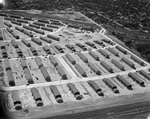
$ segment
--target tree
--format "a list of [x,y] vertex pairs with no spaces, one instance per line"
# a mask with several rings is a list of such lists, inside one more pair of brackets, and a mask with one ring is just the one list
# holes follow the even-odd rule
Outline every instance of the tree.
[[149,62],[150,62],[150,52],[146,57]]
[[149,54],[150,54],[150,49],[144,49],[146,50],[141,53],[146,56]]

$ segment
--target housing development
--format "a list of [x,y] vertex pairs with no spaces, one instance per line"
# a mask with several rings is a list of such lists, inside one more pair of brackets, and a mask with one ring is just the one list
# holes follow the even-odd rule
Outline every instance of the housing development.
[[[94,110],[101,110],[106,112],[100,114],[99,117],[103,118],[108,116],[107,110],[112,109],[110,112],[114,111],[114,115],[110,113],[111,116],[121,116],[129,113],[138,113],[150,111],[149,107],[150,105],[149,101],[150,81],[150,64],[146,61],[139,57],[131,51],[119,44],[107,35],[107,30],[92,21],[80,13],[75,11],[67,13],[69,20],[75,21],[71,23],[60,19],[49,18],[47,17],[53,15],[46,13],[44,18],[41,14],[18,11],[11,12],[7,11],[0,11],[0,26],[1,30],[0,45],[0,78],[1,90],[7,92],[5,105],[8,111],[14,115],[16,119],[27,119],[52,117],[52,119],[58,116],[62,119],[73,118],[83,119],[88,118],[90,114],[84,115],[84,113]],[[64,13],[59,14],[55,12],[56,17],[66,17]],[[82,116],[77,114],[83,112]],[[81,24],[77,25],[76,21]],[[65,116],[70,114],[70,117]],[[16,15],[15,13],[21,13]]]

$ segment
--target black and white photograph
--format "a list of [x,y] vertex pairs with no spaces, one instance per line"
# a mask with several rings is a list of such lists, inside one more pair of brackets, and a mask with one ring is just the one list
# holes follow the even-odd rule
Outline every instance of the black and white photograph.
[[150,0],[0,0],[0,119],[150,119]]

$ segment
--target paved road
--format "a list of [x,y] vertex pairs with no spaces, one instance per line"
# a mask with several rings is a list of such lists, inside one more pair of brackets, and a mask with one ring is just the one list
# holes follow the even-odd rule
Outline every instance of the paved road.
[[[105,75],[92,77],[84,78],[79,78],[75,77],[77,78],[73,78],[70,80],[63,80],[62,79],[61,84],[73,83],[78,82],[83,82],[91,80],[101,79],[106,78],[114,77],[119,74],[122,75],[126,75],[130,72],[135,72],[140,70],[144,70],[150,67],[149,66],[149,65],[145,67],[139,67],[141,68],[134,69],[127,71],[116,73],[111,74],[107,75],[107,74]],[[53,85],[59,85],[60,83],[60,81],[56,81],[54,82],[48,82],[29,85],[24,85],[12,87],[0,87],[0,90],[5,91],[9,91],[18,90],[30,88],[37,87],[43,87]]]
[[[114,77],[119,74],[124,75],[128,74],[130,72],[135,72],[139,70],[143,70],[149,68],[149,67],[149,64],[143,60],[144,59],[140,59],[144,62],[146,63],[144,64],[147,64],[148,66],[144,67],[137,68],[136,70],[132,70],[116,73],[115,73],[107,75],[98,76],[85,78],[81,78],[77,80],[76,81],[77,77],[75,78],[70,79],[72,80],[61,81],[61,84],[65,84],[69,82],[71,83],[78,82],[86,81],[91,80],[95,80],[99,78],[99,79],[106,78]],[[55,81],[57,82],[50,82],[42,83],[38,84],[26,85],[11,87],[7,88],[8,87],[0,88],[0,90],[10,91],[15,90],[17,90],[29,88],[38,87],[42,87],[52,85],[56,85],[60,84],[60,81]],[[69,69],[71,68],[66,69],[69,71],[67,72],[70,72],[73,78],[75,76],[74,72],[71,72],[73,71]],[[65,62],[61,59],[60,58],[60,62],[66,67],[67,66]],[[110,39],[107,35],[106,37],[105,32],[103,32],[103,36],[107,38],[112,41],[112,39]],[[127,51],[134,56],[135,54],[130,51]],[[42,57],[44,56],[39,56]],[[27,57],[30,58],[32,57]]]

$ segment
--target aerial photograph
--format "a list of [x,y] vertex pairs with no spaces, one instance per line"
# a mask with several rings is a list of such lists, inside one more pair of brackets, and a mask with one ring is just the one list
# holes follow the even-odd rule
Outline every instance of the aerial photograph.
[[0,0],[0,119],[150,119],[150,0]]

